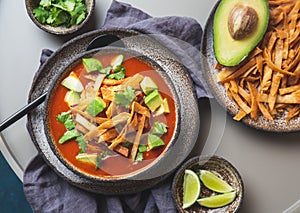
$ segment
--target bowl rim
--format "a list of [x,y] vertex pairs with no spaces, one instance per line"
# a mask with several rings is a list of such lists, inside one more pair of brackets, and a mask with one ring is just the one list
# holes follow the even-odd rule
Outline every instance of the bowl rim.
[[234,212],[238,212],[240,209],[242,205],[245,192],[244,186],[244,182],[239,172],[235,166],[230,162],[223,157],[222,156],[214,155],[198,155],[200,156],[195,156],[188,159],[178,168],[173,178],[171,189],[172,189],[172,194],[175,205],[178,211],[182,211],[182,209],[178,202],[177,191],[178,186],[178,182],[181,176],[184,175],[184,170],[191,167],[195,165],[202,166],[198,163],[201,162],[204,166],[209,160],[213,159],[219,161],[217,162],[222,162],[222,164],[227,165],[237,178],[240,183],[240,195],[241,197],[238,205]]
[[[44,116],[43,120],[44,124],[44,129],[48,143],[53,152],[64,165],[79,176],[83,177],[92,181],[109,182],[117,182],[121,180],[131,180],[139,179],[137,180],[147,179],[148,174],[150,168],[158,167],[162,164],[160,160],[165,157],[169,155],[171,147],[175,144],[177,139],[180,132],[180,119],[181,115],[180,108],[180,100],[174,85],[167,73],[164,70],[158,63],[146,56],[134,50],[126,48],[116,47],[111,47],[109,46],[107,47],[98,48],[83,52],[75,57],[59,71],[50,84],[45,101],[44,110]],[[168,144],[157,158],[147,165],[139,169],[124,175],[109,176],[105,177],[93,175],[83,172],[78,168],[73,165],[64,159],[56,145],[51,135],[51,132],[49,126],[48,114],[49,108],[49,103],[53,94],[58,86],[58,84],[72,68],[78,64],[82,58],[87,56],[91,56],[95,54],[104,54],[106,53],[119,53],[127,54],[136,58],[149,65],[162,77],[169,89],[172,95],[174,100],[176,113],[176,117],[175,128],[171,139]],[[158,175],[156,177],[161,177],[172,172],[172,171]]]
[[[86,0],[85,0],[85,4],[86,4],[87,8],[87,15],[83,21],[78,25],[73,25],[69,28],[63,26],[53,27],[49,25],[40,23],[34,16],[33,13],[34,8],[30,7],[38,1],[32,0],[25,0],[25,6],[28,14],[30,18],[34,23],[37,27],[45,31],[46,32],[56,35],[66,35],[74,33],[83,28],[90,19],[94,13],[95,3],[96,5],[96,0],[88,0],[89,4],[86,3],[88,1]],[[56,30],[56,29],[60,29],[61,30]]]

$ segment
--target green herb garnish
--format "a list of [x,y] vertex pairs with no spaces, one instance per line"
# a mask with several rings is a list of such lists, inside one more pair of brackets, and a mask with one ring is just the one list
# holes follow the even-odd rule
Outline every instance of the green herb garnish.
[[74,120],[73,120],[70,112],[62,112],[61,114],[57,115],[57,120],[62,123],[63,123],[65,127],[67,130],[71,130],[74,129],[76,124]]
[[39,3],[38,7],[33,10],[34,17],[42,24],[47,24],[54,27],[58,26],[63,25],[69,28],[73,25],[77,25],[81,23],[86,17],[87,13],[87,8],[84,2],[84,0],[41,0]]
[[82,135],[80,135],[74,140],[77,142],[80,149],[79,153],[83,153],[85,152],[87,147],[87,143],[84,139],[84,135],[80,134]]
[[96,162],[95,170],[96,169],[97,171],[100,167],[101,162],[105,159],[105,156],[106,158],[109,154],[108,151],[103,151],[101,154],[97,155]]
[[73,139],[79,136],[80,134],[81,133],[77,132],[77,130],[73,129],[74,130],[70,130],[64,133],[64,135],[59,139],[59,143],[62,144],[69,140]]
[[143,153],[139,152],[138,152],[136,156],[136,157],[135,161],[138,162],[143,161]]
[[135,97],[134,89],[132,87],[128,86],[129,87],[125,88],[123,92],[120,91],[116,93],[114,97],[117,104],[118,104],[127,108],[129,108],[131,103]]
[[154,125],[151,130],[151,133],[154,134],[162,135],[166,133],[167,131],[167,125],[164,123],[158,121],[154,123]]

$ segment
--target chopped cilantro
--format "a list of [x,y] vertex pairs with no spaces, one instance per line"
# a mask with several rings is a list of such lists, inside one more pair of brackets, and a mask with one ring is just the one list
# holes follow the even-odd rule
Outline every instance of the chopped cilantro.
[[71,139],[73,139],[79,136],[80,135],[79,132],[78,132],[74,129],[72,130],[70,130],[64,133],[64,135],[59,139],[59,143],[62,144]]
[[40,0],[38,7],[33,10],[33,13],[35,17],[40,23],[44,24],[46,23],[52,26],[58,26],[63,25],[67,27],[80,24],[86,17],[87,13],[87,8],[84,2],[84,0]]
[[105,68],[103,68],[100,70],[98,71],[101,73],[105,74],[109,74],[111,70],[111,67],[109,66]]
[[76,124],[75,124],[74,120],[73,120],[70,112],[62,112],[61,114],[57,115],[57,120],[62,123],[63,123],[65,127],[67,130],[71,130],[74,129]]
[[95,170],[96,169],[97,171],[100,167],[101,162],[109,155],[108,151],[103,151],[101,154],[97,155],[96,162]]
[[136,156],[136,157],[135,161],[138,162],[142,161],[143,159],[143,153],[139,152],[138,152]]
[[79,153],[84,153],[86,151],[87,145],[86,141],[84,139],[84,135],[80,134],[82,135],[80,135],[76,138],[76,142],[78,143],[80,149]]
[[129,108],[131,103],[135,97],[134,89],[132,87],[128,86],[129,87],[125,88],[123,92],[120,91],[116,93],[114,97],[117,104],[123,106],[127,108]]
[[167,125],[164,123],[158,121],[154,123],[154,125],[151,130],[151,133],[154,134],[162,135],[167,132]]
[[125,78],[125,69],[122,65],[118,65],[114,70],[114,73],[110,74],[108,77],[109,79],[113,79],[120,80]]

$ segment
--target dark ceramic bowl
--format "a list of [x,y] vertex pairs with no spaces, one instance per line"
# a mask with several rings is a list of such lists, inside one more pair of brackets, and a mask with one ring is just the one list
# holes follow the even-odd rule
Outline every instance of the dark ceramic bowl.
[[31,19],[35,24],[37,26],[41,29],[49,33],[59,35],[64,35],[73,33],[79,30],[85,26],[90,19],[94,12],[95,4],[95,0],[85,0],[85,2],[87,9],[87,14],[85,19],[78,25],[74,25],[68,28],[64,26],[62,26],[54,27],[46,24],[42,24],[34,17],[33,10],[38,7],[40,0],[25,0],[26,9],[28,14]]
[[[233,116],[237,114],[239,110],[234,101],[228,96],[225,88],[222,84],[218,82],[216,75],[219,71],[215,69],[215,66],[217,61],[214,52],[213,26],[214,16],[216,10],[220,2],[219,0],[211,12],[204,29],[201,46],[201,64],[204,76],[207,84],[214,96],[218,102],[229,114]],[[245,117],[240,121],[248,126],[252,127],[256,129],[271,132],[292,132],[300,130],[300,116],[297,116],[288,122],[287,123],[285,119],[288,112],[281,113],[275,116],[273,121],[268,120],[263,115],[258,116],[257,120],[251,119],[249,115]]]
[[[45,114],[47,110],[47,106],[40,106],[33,110],[28,116],[28,129],[31,137],[38,150],[43,157],[45,161],[57,174],[70,183],[85,190],[105,194],[126,194],[135,193],[151,187],[163,180],[173,171],[178,167],[191,151],[197,139],[199,130],[199,117],[198,106],[193,84],[185,69],[182,65],[171,52],[154,39],[146,35],[138,33],[134,31],[118,29],[110,30],[99,30],[84,34],[73,39],[64,45],[50,56],[50,58],[44,63],[35,76],[30,93],[29,102],[30,102],[48,90],[48,100],[57,81],[67,69],[71,69],[73,63],[84,55],[93,53],[97,49],[87,53],[86,49],[91,41],[99,36],[107,34],[112,34],[117,36],[122,39],[127,50],[123,49],[119,51],[126,51],[132,54],[138,54],[144,61],[147,57],[147,62],[158,69],[158,71],[169,86],[174,95],[178,112],[177,117],[177,129],[169,146],[163,154],[152,164],[138,172],[115,180],[106,180],[95,177],[91,177],[78,171],[62,159],[60,155],[58,154],[46,127]],[[108,49],[100,51],[112,51],[113,48]]]
[[[190,159],[181,166],[176,173],[173,182],[172,187],[173,195],[178,211],[183,212],[203,213],[208,212],[229,213],[238,212],[242,203],[243,198],[244,194],[244,188],[242,179],[236,168],[229,162],[223,158],[218,156],[204,157],[198,156]],[[183,197],[183,182],[184,174],[186,169],[190,169],[194,171],[198,174],[200,169],[208,170],[216,174],[232,186],[236,190],[237,194],[235,200],[231,203],[223,207],[217,208],[207,208],[200,206],[197,202],[190,207],[186,209],[182,209]],[[212,195],[212,191],[208,189],[201,183],[201,188],[200,197],[206,197]]]
[[[82,177],[101,182],[107,182],[111,181],[116,183],[127,179],[134,180],[145,180],[164,176],[172,172],[174,168],[170,167],[169,171],[161,168],[164,166],[164,158],[174,158],[177,156],[172,153],[172,148],[178,137],[180,130],[180,104],[181,104],[174,86],[171,80],[164,70],[154,61],[147,57],[135,51],[123,48],[113,47],[105,47],[107,48],[94,49],[80,54],[57,74],[51,85],[47,94],[45,106],[45,131],[51,148],[65,166]],[[154,70],[160,75],[166,84],[168,86],[175,104],[175,110],[176,118],[174,131],[170,141],[162,153],[150,164],[134,172],[122,175],[102,176],[92,175],[82,170],[66,160],[62,155],[54,140],[53,136],[50,132],[55,132],[55,127],[51,129],[50,122],[49,113],[52,107],[60,103],[52,102],[53,96],[57,91],[57,87],[61,87],[60,82],[79,64],[81,64],[82,58],[98,57],[108,54],[113,54],[117,55],[120,54],[129,56],[131,58],[133,57],[148,65]]]

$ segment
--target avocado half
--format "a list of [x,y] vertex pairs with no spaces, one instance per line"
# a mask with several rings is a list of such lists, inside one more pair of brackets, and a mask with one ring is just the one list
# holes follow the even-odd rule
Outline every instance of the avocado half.
[[[213,29],[214,43],[214,50],[217,61],[221,64],[225,66],[233,66],[237,65],[247,57],[249,53],[253,50],[263,37],[266,31],[268,26],[269,16],[269,9],[267,0],[222,0],[216,10],[214,17],[214,25]],[[257,15],[257,22],[255,27],[251,33],[245,37],[241,39],[234,39],[231,35],[229,31],[228,23],[230,16],[231,12],[235,7],[240,5],[251,8],[255,10]]]

